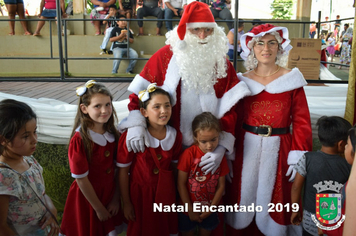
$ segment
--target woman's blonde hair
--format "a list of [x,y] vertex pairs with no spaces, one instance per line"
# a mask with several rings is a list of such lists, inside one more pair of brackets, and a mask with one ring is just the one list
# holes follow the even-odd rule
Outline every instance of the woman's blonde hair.
[[[255,56],[253,48],[256,42],[261,41],[259,40],[263,37],[254,37],[248,42],[247,47],[250,48],[250,53],[244,63],[244,67],[245,67],[247,71],[252,70],[256,68],[258,64],[258,61]],[[283,49],[281,45],[281,44],[283,40],[279,33],[274,31],[268,34],[275,36],[276,39],[279,45],[276,60],[276,64],[282,67],[286,67],[288,60],[288,55]]]

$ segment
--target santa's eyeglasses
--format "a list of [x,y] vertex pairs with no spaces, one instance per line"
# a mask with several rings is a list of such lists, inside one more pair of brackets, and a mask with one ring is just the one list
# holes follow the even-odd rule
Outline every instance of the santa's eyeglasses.
[[254,46],[256,49],[263,50],[265,48],[265,44],[267,44],[267,47],[271,49],[276,49],[278,46],[279,45],[277,40],[272,40],[267,42],[261,41],[256,42]]

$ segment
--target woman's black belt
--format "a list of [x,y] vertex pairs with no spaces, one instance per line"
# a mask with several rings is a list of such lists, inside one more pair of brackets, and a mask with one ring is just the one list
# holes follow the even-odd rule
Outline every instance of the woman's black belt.
[[247,131],[257,134],[261,136],[268,137],[272,135],[277,135],[286,134],[290,132],[290,127],[282,128],[272,128],[271,126],[267,125],[253,126],[243,123],[243,129],[245,129]]

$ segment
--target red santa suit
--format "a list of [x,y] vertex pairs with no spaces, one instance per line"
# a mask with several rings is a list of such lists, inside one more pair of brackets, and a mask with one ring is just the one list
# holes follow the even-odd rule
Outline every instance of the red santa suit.
[[[251,224],[256,224],[258,228],[264,235],[283,236],[301,235],[301,227],[291,225],[290,221],[291,213],[291,188],[292,184],[289,180],[290,176],[286,176],[288,168],[306,152],[312,150],[312,136],[310,115],[306,98],[303,87],[307,83],[298,68],[294,68],[291,72],[285,74],[265,86],[252,79],[245,77],[240,73],[238,75],[239,79],[245,82],[251,90],[252,95],[243,99],[239,105],[244,114],[241,122],[251,126],[269,125],[273,128],[284,128],[292,126],[292,131],[283,134],[264,137],[241,129],[236,138],[236,158],[233,164],[234,177],[231,185],[227,186],[228,190],[229,204],[262,206],[263,212],[243,212],[226,214],[227,231],[227,235],[247,235],[246,233],[238,230],[247,228]],[[282,209],[276,208],[277,203],[282,203]],[[274,212],[268,212],[269,208]]]
[[134,78],[128,89],[130,91],[134,93],[130,95],[130,102],[128,107],[131,112],[137,110],[135,115],[131,113],[129,117],[119,125],[123,128],[131,127],[137,125],[142,125],[142,120],[133,118],[137,115],[140,116],[139,111],[138,98],[137,96],[139,92],[147,88],[150,83],[156,83],[171,94],[173,107],[170,123],[174,128],[181,131],[183,138],[183,145],[190,146],[193,142],[193,138],[191,130],[191,123],[195,116],[206,111],[210,112],[217,117],[221,121],[223,129],[225,133],[224,137],[219,144],[223,146],[229,151],[232,151],[235,138],[234,134],[236,115],[235,109],[232,109],[239,100],[250,93],[249,89],[244,82],[240,82],[231,63],[227,59],[227,77],[218,79],[218,81],[214,86],[214,93],[198,94],[192,89],[185,88],[178,73],[179,69],[176,63],[175,57],[170,49],[169,45],[162,48],[154,54],[146,64],[142,72]]

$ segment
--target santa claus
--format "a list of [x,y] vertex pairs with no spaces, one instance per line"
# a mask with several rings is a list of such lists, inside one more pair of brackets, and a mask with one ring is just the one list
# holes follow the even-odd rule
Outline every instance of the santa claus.
[[218,27],[208,6],[204,3],[196,1],[188,4],[178,26],[167,34],[166,45],[154,54],[146,64],[142,72],[134,78],[128,89],[131,93],[128,107],[130,111],[128,118],[120,122],[120,129],[128,129],[127,140],[128,150],[143,152],[147,145],[144,129],[146,125],[145,118],[140,114],[137,95],[142,90],[146,89],[149,84],[154,82],[170,93],[173,105],[170,124],[183,134],[183,145],[188,146],[193,145],[193,138],[191,124],[195,116],[206,111],[210,112],[220,119],[224,131],[218,147],[214,152],[206,154],[202,159],[201,164],[206,172],[215,171],[218,167],[224,154],[233,152],[236,112],[233,108],[240,99],[251,93],[244,82],[240,82],[233,67],[226,57],[228,49],[226,36],[222,28]]

